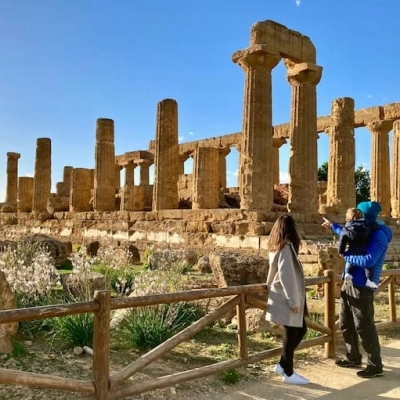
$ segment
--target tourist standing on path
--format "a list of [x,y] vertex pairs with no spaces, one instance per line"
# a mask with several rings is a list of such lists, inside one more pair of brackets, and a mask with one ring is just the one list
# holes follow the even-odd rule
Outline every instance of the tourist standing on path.
[[[340,306],[339,325],[342,332],[347,351],[346,358],[337,360],[336,365],[347,368],[359,368],[362,364],[362,356],[359,349],[358,336],[360,336],[364,350],[367,354],[367,368],[356,373],[363,378],[371,378],[383,376],[383,367],[381,357],[379,340],[374,320],[374,289],[366,286],[367,278],[365,272],[365,268],[372,268],[372,280],[378,285],[388,245],[392,238],[392,231],[380,221],[377,223],[377,217],[381,210],[380,204],[374,201],[361,202],[357,207],[363,214],[365,219],[371,224],[377,224],[376,229],[371,232],[368,247],[365,255],[350,255],[344,254],[344,260],[355,267],[352,274],[353,285],[343,285],[341,292]],[[339,236],[343,227],[326,219],[322,226],[331,228]]]
[[309,380],[296,373],[293,369],[294,352],[307,331],[304,315],[307,314],[304,274],[302,266],[298,258],[298,253],[300,245],[300,239],[296,229],[295,222],[291,215],[285,214],[277,219],[270,233],[268,242],[269,256],[269,268],[267,280],[268,292],[268,305],[266,319],[275,323],[283,325],[284,329],[282,354],[279,362],[274,366],[274,372],[281,376],[283,382],[291,384],[308,384]]

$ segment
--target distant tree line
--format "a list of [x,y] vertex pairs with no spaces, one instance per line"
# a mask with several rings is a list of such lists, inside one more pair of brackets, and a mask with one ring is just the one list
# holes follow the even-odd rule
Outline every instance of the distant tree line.
[[[356,199],[356,204],[357,204],[363,201],[368,201],[370,198],[370,172],[360,165],[355,171],[355,177]],[[327,182],[328,178],[328,162],[324,162],[318,169],[318,181],[323,181]]]

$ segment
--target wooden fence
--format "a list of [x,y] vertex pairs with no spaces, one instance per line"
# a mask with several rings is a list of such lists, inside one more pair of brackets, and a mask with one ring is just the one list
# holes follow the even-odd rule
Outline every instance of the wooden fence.
[[[261,361],[273,357],[280,356],[281,347],[268,350],[249,355],[245,311],[249,306],[266,310],[266,301],[259,299],[268,297],[265,283],[232,287],[209,289],[199,289],[182,292],[112,299],[110,291],[97,291],[92,301],[77,303],[0,311],[0,323],[5,323],[50,318],[83,313],[94,313],[93,363],[92,372],[92,381],[86,381],[36,373],[0,368],[0,383],[61,390],[86,394],[88,399],[99,400],[116,400],[155,389],[171,386],[181,382],[192,380]],[[114,374],[110,375],[109,367],[111,310],[115,310],[186,301],[194,301],[213,298],[227,298],[223,304],[185,329]],[[238,326],[238,358],[160,377],[137,383],[127,383],[128,378],[141,371],[147,366],[167,353],[174,348],[228,313],[236,307]],[[339,277],[330,269],[321,277],[306,278],[306,286],[324,285],[324,325],[307,319],[307,326],[322,333],[320,337],[304,340],[298,347],[302,349],[318,345],[324,345],[326,357],[334,357],[337,328],[335,317],[335,290]],[[377,324],[378,331],[400,325],[396,315],[396,278],[400,276],[400,269],[382,271],[382,280],[376,294],[387,288],[389,308],[388,321]]]

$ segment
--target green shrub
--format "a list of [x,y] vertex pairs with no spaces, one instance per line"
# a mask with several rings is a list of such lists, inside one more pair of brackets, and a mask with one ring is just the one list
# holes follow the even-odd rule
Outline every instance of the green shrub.
[[87,346],[92,347],[93,343],[93,321],[94,317],[93,313],[86,313],[82,314],[69,315],[62,317],[57,317],[52,319],[52,334],[53,338],[57,338],[72,346]]
[[233,369],[229,370],[223,371],[220,373],[220,378],[224,383],[232,385],[236,384],[240,380],[241,376],[239,372],[237,370]]
[[144,307],[132,310],[122,324],[121,334],[124,341],[130,346],[143,350],[153,349],[170,338],[180,331],[184,329],[203,315],[203,311],[200,307],[185,303],[179,303],[177,304],[172,304]]
[[27,353],[26,347],[21,343],[19,341],[13,340],[12,343],[12,351],[11,353],[12,357],[16,358],[21,357],[26,355]]

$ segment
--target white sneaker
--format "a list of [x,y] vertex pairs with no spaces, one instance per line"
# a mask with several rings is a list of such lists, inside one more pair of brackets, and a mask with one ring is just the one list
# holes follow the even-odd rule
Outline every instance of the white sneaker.
[[368,279],[367,280],[365,286],[369,288],[373,288],[374,289],[378,288],[378,285],[374,282]]
[[309,383],[310,381],[295,372],[292,372],[294,373],[290,376],[288,376],[284,373],[282,377],[282,381],[285,383],[291,384],[304,385]]
[[274,367],[273,371],[277,374],[281,376],[285,375],[284,374],[284,371],[283,367],[279,364],[281,363],[277,363]]

